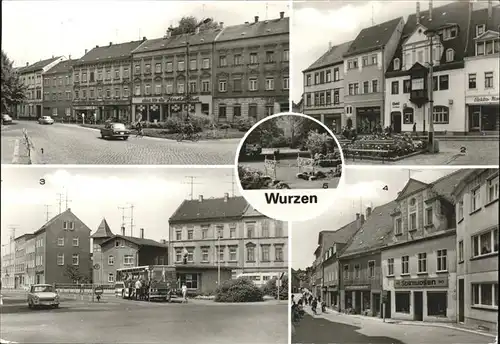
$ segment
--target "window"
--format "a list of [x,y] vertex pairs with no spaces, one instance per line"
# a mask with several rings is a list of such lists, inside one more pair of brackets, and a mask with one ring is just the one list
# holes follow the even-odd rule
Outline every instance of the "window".
[[197,289],[198,287],[198,274],[179,274],[179,276],[180,284],[183,285],[185,284],[188,289]]
[[426,225],[428,226],[433,224],[433,208],[431,207],[427,208],[426,207],[425,213]]
[[167,62],[166,65],[166,71],[169,72],[173,72],[173,62]]
[[114,275],[113,273],[109,273],[108,276],[108,283],[114,283]]
[[134,88],[134,95],[139,96],[141,95],[141,86],[139,85],[135,85]]
[[266,78],[266,90],[274,90],[274,78]]
[[283,52],[283,61],[289,61],[289,50],[287,49],[286,48]]
[[57,265],[61,266],[64,265],[64,254],[58,254],[57,257]]
[[268,220],[262,220],[261,224],[262,234],[261,236],[265,238],[268,238],[270,236],[269,231],[269,224]]
[[359,264],[355,264],[354,267],[354,278],[359,279],[361,274],[360,273],[360,266]]
[[266,63],[274,63],[274,52],[272,51],[267,51],[266,54]]
[[446,62],[452,62],[454,59],[454,50],[450,48],[446,50]]
[[496,309],[498,308],[498,283],[472,283],[472,302],[473,306],[479,307],[484,306],[488,307],[492,307]]
[[284,261],[283,247],[281,246],[275,246],[275,261]]
[[131,266],[129,265],[134,265],[134,259],[133,255],[124,255],[124,259],[123,261],[124,265]]
[[253,79],[249,79],[249,90],[252,91],[257,91],[258,87],[257,89],[257,79],[251,78]]
[[190,62],[190,70],[197,70],[197,60],[195,59],[191,59]]
[[449,108],[444,106],[435,106],[433,110],[433,120],[435,124],[445,124],[449,123]]
[[77,254],[73,254],[72,257],[72,265],[78,266],[79,264],[79,255]]
[[250,53],[250,64],[258,64],[258,57],[257,53]]
[[250,239],[254,237],[255,225],[254,223],[246,223],[247,234],[247,238]]
[[178,262],[182,262],[182,249],[180,248],[176,248],[175,251],[175,261]]
[[448,75],[442,75],[440,76],[439,77],[439,90],[448,90],[449,86],[449,79]]
[[458,261],[459,263],[464,261],[464,244],[463,240],[460,240],[458,243]]
[[232,246],[230,247],[229,248],[229,261],[236,261],[237,259],[237,247]]
[[349,265],[344,265],[343,268],[343,278],[346,280],[350,279],[349,278]]
[[394,67],[394,70],[399,70],[401,68],[400,63],[401,65],[400,60],[399,58],[395,58],[393,63]]
[[242,90],[242,81],[241,77],[240,77],[233,79],[233,91],[237,92],[241,92]]
[[311,86],[311,74],[308,74],[306,77],[306,86]]
[[493,72],[485,72],[485,77],[484,75],[485,81],[485,88],[492,88],[494,87],[493,82]]
[[250,246],[246,248],[247,252],[247,261],[250,262],[254,262],[255,260],[255,248],[252,246]]
[[115,98],[120,98],[120,88],[115,88]]
[[106,70],[106,79],[109,80],[111,79],[111,70]]
[[262,256],[261,260],[264,262],[269,262],[270,260],[270,246],[268,245],[262,245],[261,248]]
[[184,71],[185,67],[185,61],[181,60],[183,61],[178,61],[177,66],[177,70],[180,71]]
[[166,94],[173,94],[173,82],[169,81],[168,83],[167,81],[166,88]]
[[82,82],[87,82],[87,74],[86,73],[82,73]]
[[419,253],[418,256],[418,273],[426,273],[427,271],[427,254],[425,253]]
[[128,78],[129,76],[129,70],[126,66],[123,70],[123,78]]
[[394,258],[388,258],[387,263],[388,268],[388,272],[387,275],[389,276],[393,276],[394,274]]
[[266,106],[266,116],[270,116],[274,114],[274,106],[272,105],[268,106],[270,105]]
[[190,81],[189,84],[189,89],[190,93],[197,93],[197,82],[195,81]]
[[372,93],[377,93],[378,91],[378,80],[373,80],[372,83]]
[[233,223],[233,225],[230,225],[229,232],[229,237],[232,238],[236,238],[236,227]]
[[472,73],[468,75],[468,85],[469,89],[476,89],[477,85],[476,84],[476,74],[474,73]]
[[110,266],[114,265],[114,257],[113,255],[109,255],[108,258],[108,265],[112,265]]
[[219,92],[226,92],[227,90],[227,81],[225,80],[219,80]]
[[218,250],[218,257],[217,261],[219,262],[223,262],[225,258],[225,251],[224,247],[219,247]]
[[391,85],[391,93],[394,94],[399,94],[399,81],[393,81]]
[[188,229],[187,232],[187,240],[193,240],[193,231],[194,233],[193,229]]
[[219,59],[219,65],[220,67],[224,67],[227,66],[227,60],[226,56],[220,56]]
[[357,58],[355,59],[349,60],[348,63],[348,69],[354,69],[358,68],[358,60]]
[[209,260],[209,249],[205,247],[201,249],[201,261],[204,262],[208,262]]
[[176,236],[176,240],[182,240],[182,231],[180,230],[176,230],[176,234],[175,234]]
[[157,95],[161,95],[162,87],[162,85],[160,84],[156,84],[155,87],[155,94]]
[[364,82],[363,83],[363,93],[365,94],[369,93],[369,83],[370,82],[366,81]]
[[472,257],[478,257],[492,253],[498,252],[498,228],[492,230],[472,237],[473,253]]
[[369,278],[373,278],[375,275],[375,261],[369,261],[368,264],[368,276]]
[[233,117],[237,118],[241,117],[241,105],[237,104],[236,104],[234,105],[233,106]]
[[447,271],[447,249],[437,250],[437,270],[438,272]]
[[411,91],[411,80],[409,79],[407,80],[403,80],[403,93],[410,93]]
[[446,291],[427,291],[427,316],[447,317],[447,299],[448,299]]
[[216,228],[215,234],[217,239],[224,238],[224,229],[223,225],[217,225]]
[[151,93],[151,86],[150,84],[146,84],[145,87],[145,93],[146,95],[150,95]]
[[257,105],[255,104],[249,104],[248,113],[248,117],[256,119],[257,117]]
[[328,83],[332,81],[331,78],[332,74],[331,76],[331,70],[327,70],[326,73],[326,82]]
[[487,188],[488,202],[492,202],[498,199],[499,197],[499,177],[498,175],[493,178],[487,181]]
[[184,83],[181,81],[180,80],[177,84],[177,93],[180,94],[184,94],[185,92]]
[[72,242],[73,247],[78,247],[79,245],[79,238],[74,238],[73,237]]
[[64,239],[63,237],[59,237],[57,241],[57,246],[64,246]]
[[481,208],[480,203],[480,189],[478,186],[477,188],[471,191],[471,212],[474,212],[480,209]]
[[479,25],[476,25],[476,37],[482,35],[485,31],[485,25],[483,24]]
[[115,69],[115,74],[114,78],[117,79],[121,78],[120,77],[120,71],[119,69]]
[[401,274],[409,274],[409,256],[403,256],[401,259]]
[[210,59],[208,58],[204,58],[202,61],[202,68],[205,69],[209,69],[210,67]]
[[227,118],[227,110],[226,105],[220,104],[219,106],[218,117],[222,119],[223,119]]
[[339,68],[334,68],[334,81],[339,81],[340,79],[340,72]]
[[399,313],[408,313],[409,315],[410,309],[410,297],[411,293],[409,292],[396,292],[395,295],[395,311]]

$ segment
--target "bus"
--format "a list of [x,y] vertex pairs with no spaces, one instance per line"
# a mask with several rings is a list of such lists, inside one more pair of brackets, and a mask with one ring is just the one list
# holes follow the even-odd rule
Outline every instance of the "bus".
[[[169,301],[172,294],[176,294],[177,279],[175,267],[164,265],[150,265],[117,269],[116,275],[115,292],[121,292],[119,296],[125,299],[148,300],[158,300]],[[136,281],[141,280],[142,284],[142,288],[136,288]]]
[[243,273],[236,275],[236,279],[241,278],[246,278],[250,280],[257,286],[263,286],[270,280],[274,278],[278,279],[279,278],[281,273],[279,272],[252,272],[250,273]]

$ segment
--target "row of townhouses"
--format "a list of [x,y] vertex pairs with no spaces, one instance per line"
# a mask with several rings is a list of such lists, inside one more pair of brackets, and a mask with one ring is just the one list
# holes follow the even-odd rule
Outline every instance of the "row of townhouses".
[[70,120],[82,117],[99,120],[111,118],[126,121],[162,121],[189,108],[189,113],[212,116],[215,120],[224,122],[247,118],[259,119],[272,114],[289,110],[289,19],[280,11],[280,18],[262,21],[257,15],[252,22],[226,27],[220,22],[220,29],[201,31],[190,34],[172,35],[170,29],[163,38],[141,40],[115,44],[97,45],[91,50],[85,49],[85,55],[78,59],[55,57],[16,69],[27,88],[27,100],[15,109],[17,118],[37,118],[43,115]]
[[2,286],[8,288],[23,288],[35,283],[73,283],[68,272],[68,265],[88,280],[98,284],[114,284],[118,269],[151,265],[175,265],[178,278],[193,292],[210,292],[217,286],[219,271],[224,281],[245,274],[259,283],[288,270],[288,229],[286,223],[269,219],[253,209],[242,197],[231,197],[226,193],[223,198],[212,198],[184,201],[170,218],[169,235],[170,240],[157,241],[145,238],[145,229],[140,229],[139,236],[126,235],[124,227],[115,235],[104,218],[94,233],[69,209],[54,217],[34,233],[22,235],[12,240],[11,249],[2,258]]
[[322,231],[319,235],[311,279],[312,291],[330,306],[338,310],[371,316],[405,320],[440,322],[456,322],[497,331],[498,309],[498,213],[499,179],[498,169],[459,170],[429,184],[410,179],[394,201],[374,208],[366,208],[366,214],[357,214],[357,219],[336,231]]
[[[419,1],[416,5],[416,13],[410,15],[406,21],[401,17],[362,30],[353,41],[329,47],[328,51],[304,71],[304,94],[300,105],[304,113],[320,120],[337,133],[344,127],[352,127],[363,133],[369,133],[380,124],[382,128],[389,127],[395,132],[428,131],[431,118],[436,132],[441,133],[498,132],[500,128],[499,103],[499,58],[500,6],[494,6],[490,0],[487,8],[474,8],[481,3],[461,1],[434,8],[430,0],[428,11],[421,11]],[[433,115],[429,116],[431,101],[433,95]]]

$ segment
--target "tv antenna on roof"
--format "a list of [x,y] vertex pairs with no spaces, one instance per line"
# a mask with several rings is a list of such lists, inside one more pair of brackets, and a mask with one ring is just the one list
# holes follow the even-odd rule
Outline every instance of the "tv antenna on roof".
[[371,6],[371,12],[372,10],[371,15],[372,13],[371,17],[372,25],[375,25],[374,16],[374,4],[372,1]]
[[197,178],[199,177],[195,176],[186,176],[185,178],[189,179],[189,182],[182,184],[189,184],[190,186],[190,192],[189,197],[190,195],[190,200],[193,200],[194,196],[194,185],[196,184],[200,184],[202,183],[197,183],[193,181]]

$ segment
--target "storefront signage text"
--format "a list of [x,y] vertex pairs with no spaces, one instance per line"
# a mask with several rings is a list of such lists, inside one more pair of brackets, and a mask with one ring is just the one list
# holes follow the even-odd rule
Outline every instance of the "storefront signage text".
[[352,285],[348,286],[345,286],[345,290],[369,290],[371,289],[369,285]]
[[427,278],[425,279],[410,279],[394,280],[394,289],[409,288],[439,288],[448,287],[448,278]]
[[400,108],[400,102],[392,102],[392,108]]
[[[180,96],[172,96],[170,97],[150,98],[143,98],[141,102],[144,103],[173,103],[186,102],[186,97]],[[189,100],[191,102],[197,102],[199,101],[199,97],[190,97]]]
[[479,97],[471,97],[470,103],[475,104],[480,104],[499,103],[500,101],[500,97],[498,96],[481,96]]

